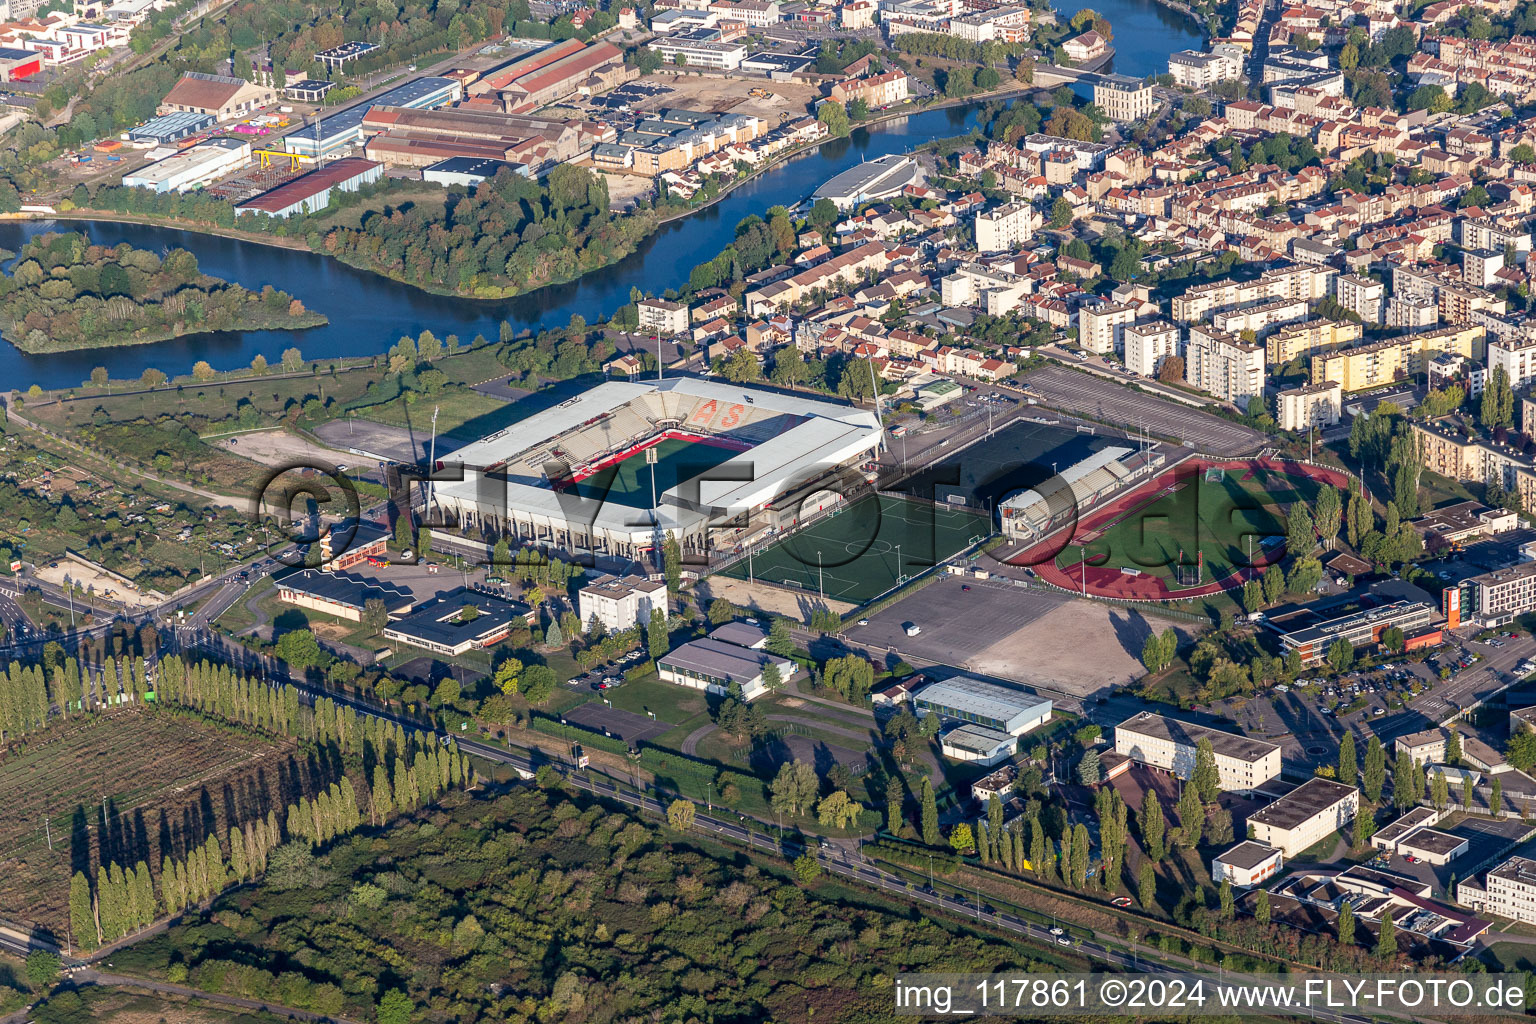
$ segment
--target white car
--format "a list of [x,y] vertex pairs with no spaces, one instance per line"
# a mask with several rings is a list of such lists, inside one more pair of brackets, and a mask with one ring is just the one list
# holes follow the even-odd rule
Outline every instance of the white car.
[[868,626],[870,621],[866,618],[862,618],[857,621],[857,625],[862,626]]
[[904,627],[905,634],[910,637],[919,635],[921,632],[921,626],[914,624],[909,624]]

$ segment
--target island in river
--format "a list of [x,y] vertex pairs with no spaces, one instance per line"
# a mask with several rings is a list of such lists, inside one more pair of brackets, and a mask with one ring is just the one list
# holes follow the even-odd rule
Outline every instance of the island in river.
[[27,353],[42,353],[149,343],[203,333],[237,330],[294,330],[327,324],[326,315],[311,311],[288,293],[267,287],[258,292],[201,272],[195,255],[181,248],[162,255],[125,245],[96,246],[82,233],[49,233],[32,238],[18,253],[11,273],[0,279],[0,335]]

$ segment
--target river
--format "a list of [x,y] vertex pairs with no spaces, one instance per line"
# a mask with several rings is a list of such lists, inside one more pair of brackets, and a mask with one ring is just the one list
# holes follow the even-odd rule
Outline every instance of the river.
[[[976,124],[983,105],[971,104],[924,112],[862,129],[781,164],[736,189],[717,204],[664,225],[623,261],[567,284],[552,286],[510,300],[483,302],[433,295],[317,255],[173,229],[121,223],[0,222],[0,247],[16,250],[31,236],[47,230],[84,230],[95,242],[159,250],[178,246],[197,254],[203,271],[256,289],[268,284],[289,292],[332,320],[327,326],[296,332],[228,332],[147,345],[31,356],[0,343],[0,379],[9,387],[79,385],[95,366],[104,366],[115,379],[135,378],[151,365],[171,374],[186,373],[199,358],[222,370],[247,365],[258,352],[274,363],[284,347],[297,346],[309,359],[377,354],[403,335],[429,330],[440,338],[454,333],[467,342],[479,333],[494,340],[504,319],[519,329],[565,325],[574,313],[597,321],[628,301],[632,287],[656,294],[684,283],[693,267],[716,254],[729,242],[740,219],[776,204],[794,205],[833,175],[864,160],[906,151],[929,140],[963,134]],[[1150,0],[1067,0],[1060,9],[1062,18],[1087,5],[1109,18],[1115,30],[1114,70],[1139,76],[1165,71],[1168,52],[1202,45],[1202,33],[1194,22]]]

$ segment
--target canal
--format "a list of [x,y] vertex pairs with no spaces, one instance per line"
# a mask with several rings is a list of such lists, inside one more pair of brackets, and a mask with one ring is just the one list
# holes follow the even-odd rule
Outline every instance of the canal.
[[[284,347],[296,346],[310,359],[374,354],[385,350],[402,335],[430,330],[441,339],[452,333],[467,341],[479,334],[495,339],[503,319],[519,329],[565,325],[575,313],[597,321],[628,301],[633,287],[656,295],[685,282],[692,268],[727,245],[739,220],[777,204],[792,205],[809,196],[820,183],[863,160],[907,151],[930,140],[963,134],[976,125],[983,105],[971,104],[924,112],[865,128],[780,164],[730,193],[720,202],[663,226],[626,259],[568,284],[551,286],[507,301],[485,302],[433,295],[316,255],[179,230],[122,223],[0,222],[0,247],[16,250],[29,238],[47,230],[83,230],[94,241],[156,250],[181,246],[197,255],[204,272],[254,288],[270,285],[289,292],[332,319],[327,326],[296,332],[228,332],[147,345],[30,356],[8,345],[0,345],[0,379],[15,388],[37,383],[50,388],[79,384],[95,366],[105,366],[113,378],[134,378],[151,365],[171,374],[185,373],[199,358],[222,370],[246,365],[258,352],[274,362]],[[1115,30],[1113,71],[1144,76],[1165,71],[1168,52],[1202,45],[1199,24],[1150,0],[1065,1],[1059,10],[1063,19],[1087,5],[1109,18]]]

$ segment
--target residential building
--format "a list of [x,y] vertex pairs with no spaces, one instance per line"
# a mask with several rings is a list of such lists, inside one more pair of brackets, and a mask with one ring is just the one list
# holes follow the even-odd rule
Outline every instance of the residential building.
[[1487,367],[1490,377],[1500,369],[1504,370],[1509,386],[1518,390],[1536,378],[1536,339],[1506,340],[1490,340],[1487,344]]
[[1265,384],[1264,347],[1245,343],[1228,334],[1200,325],[1191,328],[1185,350],[1185,380],[1188,385],[1243,408],[1254,400],[1262,400]]
[[1536,861],[1515,855],[1489,871],[1481,883],[1474,876],[1463,880],[1457,886],[1457,901],[1479,912],[1485,912],[1529,924],[1536,924]]
[[1209,740],[1213,749],[1222,790],[1234,792],[1252,792],[1281,774],[1281,748],[1276,744],[1147,712],[1141,712],[1115,726],[1114,751],[1140,763],[1164,770],[1186,781],[1192,777],[1199,741]]
[[634,574],[621,578],[613,575],[602,575],[584,586],[578,593],[579,614],[584,627],[596,619],[609,634],[649,624],[653,610],[660,610],[666,616],[667,588],[665,581],[654,581]]
[[1277,874],[1285,862],[1282,850],[1251,840],[1245,840],[1213,858],[1211,870],[1213,882],[1220,885],[1224,880],[1236,888],[1250,888]]
[[1043,222],[1042,216],[1033,205],[1026,203],[1016,203],[977,213],[974,224],[978,252],[985,253],[1013,251],[1032,239],[1035,231]]
[[1455,588],[1460,592],[1458,612],[1460,621],[1471,621],[1491,626],[1501,624],[1536,608],[1536,562],[1524,562],[1513,566],[1483,573],[1461,581]]
[[1447,352],[1481,360],[1486,354],[1485,332],[1483,327],[1454,325],[1395,337],[1313,356],[1311,363],[1311,382],[1316,383],[1329,380],[1338,382],[1346,393],[1388,384],[1425,371],[1429,361],[1439,354]]
[[1366,323],[1381,323],[1383,318],[1385,283],[1370,278],[1354,275],[1341,275],[1335,283],[1336,299],[1341,306],[1357,314]]
[[1302,432],[1315,428],[1324,428],[1339,423],[1342,410],[1342,388],[1337,382],[1325,381],[1319,384],[1310,384],[1280,391],[1276,394],[1277,410],[1277,420],[1281,430]]
[[1395,757],[1406,757],[1419,764],[1425,765],[1444,762],[1447,742],[1449,738],[1449,731],[1443,726],[1403,735],[1397,738],[1394,744]]
[[1169,71],[1176,85],[1192,89],[1203,90],[1223,81],[1240,78],[1242,74],[1242,49],[1232,46],[1219,44],[1209,53],[1191,50],[1178,51],[1171,54],[1169,60]]
[[1324,778],[1313,778],[1247,818],[1250,831],[1258,842],[1280,849],[1285,857],[1292,859],[1351,823],[1359,810],[1359,792],[1355,787]]
[[1270,367],[1281,367],[1293,360],[1339,349],[1360,340],[1362,333],[1362,327],[1354,322],[1318,319],[1280,326],[1265,337],[1266,361]]
[[1099,354],[1123,353],[1125,346],[1124,329],[1136,321],[1137,307],[1129,304],[1100,302],[1082,307],[1078,311],[1079,331],[1079,345],[1087,351]]
[[684,333],[688,327],[688,307],[684,303],[668,300],[647,298],[639,300],[637,304],[637,318],[639,331],[643,334],[657,334],[672,335]]
[[1101,74],[1094,81],[1093,94],[1095,103],[1111,120],[1119,122],[1131,122],[1150,116],[1158,106],[1154,85],[1142,79],[1114,74]]
[[1168,357],[1182,356],[1182,337],[1180,329],[1169,321],[1160,319],[1123,327],[1124,359],[1127,369],[1142,376],[1155,377]]

